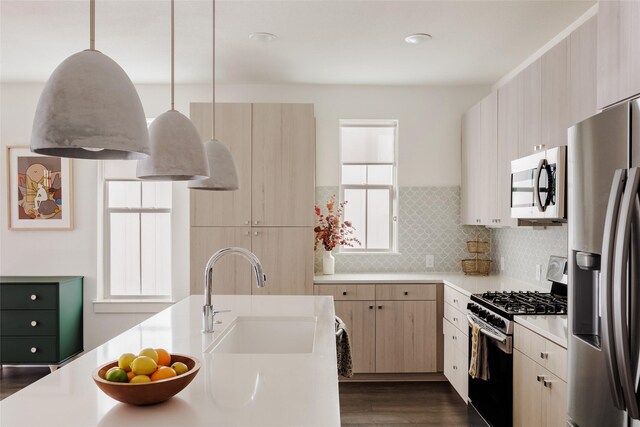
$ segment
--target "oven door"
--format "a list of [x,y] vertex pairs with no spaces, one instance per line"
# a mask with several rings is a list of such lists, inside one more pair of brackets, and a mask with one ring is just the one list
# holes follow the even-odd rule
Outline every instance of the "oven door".
[[[513,410],[512,394],[513,388],[513,370],[512,337],[505,335],[473,316],[473,321],[484,326],[487,348],[483,350],[488,352],[489,379],[485,381],[468,377],[469,402],[488,424],[494,427],[511,426]],[[469,355],[471,355],[472,335],[472,328],[470,323],[469,328]]]
[[511,166],[511,218],[533,220],[563,220],[565,216],[565,190],[566,146],[554,148],[512,161]]

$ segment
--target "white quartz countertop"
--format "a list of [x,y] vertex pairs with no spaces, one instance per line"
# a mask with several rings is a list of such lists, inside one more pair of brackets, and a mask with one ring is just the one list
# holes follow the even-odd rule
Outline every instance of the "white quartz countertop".
[[[0,419],[2,427],[23,426],[107,427],[112,426],[185,426],[340,426],[333,304],[331,297],[298,296],[214,296],[213,301],[217,309],[232,309],[231,313],[221,313],[216,317],[223,322],[212,335],[201,333],[203,296],[192,296],[163,311],[0,402]],[[100,365],[115,359],[125,352],[137,352],[145,347],[164,348],[170,352],[195,356],[202,362],[201,370],[191,384],[169,401],[157,405],[138,407],[117,402],[101,392],[92,380],[92,371]],[[203,353],[227,325],[240,315],[263,316],[315,316],[317,320],[313,351],[307,354],[207,354]]]
[[515,316],[515,322],[540,335],[548,339],[566,349],[568,341],[567,319],[567,315],[554,315],[550,316],[544,315],[529,315],[525,316]]
[[459,291],[468,296],[489,291],[507,291],[534,290],[548,292],[550,285],[546,282],[541,281],[539,285],[521,281],[505,276],[498,275],[480,276],[468,276],[461,273],[351,273],[328,275],[318,275],[314,277],[314,284],[354,284],[377,283],[385,284],[402,283],[424,284],[433,283],[443,283]]

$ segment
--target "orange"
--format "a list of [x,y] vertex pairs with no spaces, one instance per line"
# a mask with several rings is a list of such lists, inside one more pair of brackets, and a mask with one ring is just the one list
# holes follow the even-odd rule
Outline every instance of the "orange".
[[130,382],[132,378],[136,376],[134,372],[133,371],[129,371],[128,373],[127,371],[127,375]]
[[170,366],[171,364],[171,357],[169,353],[164,349],[160,348],[156,349],[155,349],[158,355],[158,359],[157,364],[160,366]]
[[176,372],[171,368],[166,366],[160,366],[156,371],[151,374],[151,381],[156,381],[164,379],[171,378],[177,376]]

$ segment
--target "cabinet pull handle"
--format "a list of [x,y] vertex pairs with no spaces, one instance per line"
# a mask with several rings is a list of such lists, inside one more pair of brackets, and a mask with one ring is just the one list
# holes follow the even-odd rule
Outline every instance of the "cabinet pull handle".
[[37,295],[36,294],[32,294],[30,297],[31,300],[34,301],[37,299]]
[[453,365],[453,369],[456,370],[457,370],[457,366],[455,365]]
[[382,309],[382,305],[378,305],[378,309]]
[[536,377],[537,382],[540,382],[544,380],[544,376],[538,375]]
[[37,352],[37,348],[35,347],[31,347],[30,351],[32,352],[30,353],[35,353]]
[[548,359],[548,353],[546,352],[541,352],[540,355],[541,359]]
[[456,322],[458,321],[458,318],[457,317],[453,317],[453,321]]
[[452,337],[453,340],[457,340],[457,338],[455,335],[453,336]]
[[404,291],[404,295],[407,296],[408,295],[408,291]]
[[37,326],[38,322],[34,320],[33,319],[30,323],[31,326],[33,327]]
[[551,388],[552,384],[552,381],[551,381],[544,379],[543,378],[543,383],[544,387],[549,388]]
[[454,298],[453,301],[456,305],[458,303],[458,299]]
[[258,230],[257,232],[256,230],[254,233],[255,236],[258,236],[259,234]]
[[347,295],[347,291],[342,291],[342,295],[345,296]]
[[254,225],[258,225],[259,223],[259,222],[257,219],[255,222],[254,220]]
[[249,234],[250,236],[250,232],[249,231],[245,231],[243,234],[248,236]]
[[369,305],[369,309],[373,309],[373,305]]

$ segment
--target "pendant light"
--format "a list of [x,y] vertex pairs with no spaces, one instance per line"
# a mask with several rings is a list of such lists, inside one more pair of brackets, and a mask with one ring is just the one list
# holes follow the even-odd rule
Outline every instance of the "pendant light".
[[213,14],[212,31],[212,51],[213,55],[212,64],[212,127],[211,139],[204,143],[206,153],[209,164],[210,177],[206,179],[197,181],[192,181],[188,184],[190,189],[216,191],[231,191],[239,189],[239,181],[237,169],[234,159],[227,146],[215,138],[215,32],[215,0],[212,3]]
[[149,142],[145,116],[141,102],[133,84],[122,68],[113,60],[95,49],[95,0],[90,0],[90,48],[67,58],[56,68],[45,85],[36,109],[31,138],[31,150],[37,153],[60,157],[96,159],[144,159],[149,153]]
[[151,180],[180,181],[203,179],[209,177],[209,166],[201,138],[196,128],[190,119],[174,109],[175,101],[174,61],[175,56],[174,29],[174,0],[171,1],[171,109],[157,117],[151,124],[149,128],[150,146],[151,152],[150,156],[137,162],[137,178]]

